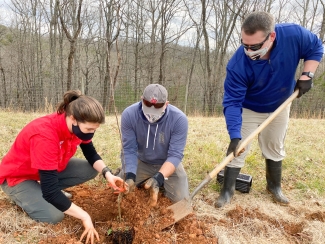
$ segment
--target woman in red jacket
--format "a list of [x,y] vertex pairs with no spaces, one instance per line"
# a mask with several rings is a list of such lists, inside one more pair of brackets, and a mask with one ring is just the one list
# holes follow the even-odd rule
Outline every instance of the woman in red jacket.
[[[86,238],[86,243],[93,243],[95,236],[99,241],[99,236],[93,225],[91,218],[88,213],[70,201],[61,190],[93,179],[100,171],[114,189],[118,189],[116,182],[124,183],[122,179],[113,175],[97,153],[91,140],[97,128],[106,121],[103,108],[97,100],[89,96],[81,95],[79,91],[69,91],[64,94],[64,100],[59,104],[57,112],[34,120],[25,126],[18,135],[9,151],[4,157],[0,165],[0,182],[2,190],[34,220],[54,224],[60,222],[66,213],[81,220],[85,229],[80,239]],[[79,144],[86,159],[73,158]]]

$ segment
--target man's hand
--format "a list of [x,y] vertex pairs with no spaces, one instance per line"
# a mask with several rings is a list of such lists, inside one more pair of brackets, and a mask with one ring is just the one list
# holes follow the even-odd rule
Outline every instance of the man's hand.
[[144,186],[145,189],[149,189],[150,191],[150,195],[149,206],[154,207],[157,205],[158,195],[159,191],[159,187],[162,187],[164,184],[164,177],[162,173],[158,172],[155,175],[147,180]]
[[126,184],[128,185],[124,194],[127,194],[133,191],[134,191],[135,187],[135,183],[136,175],[133,173],[129,172],[125,174]]
[[308,79],[310,80],[297,80],[296,85],[294,90],[295,90],[299,89],[299,93],[297,97],[297,98],[301,98],[300,97],[311,89],[313,85],[312,78]]
[[128,185],[125,192],[123,193],[126,194],[127,194],[134,191],[135,187],[135,183],[133,179],[127,179],[126,182],[127,186]]
[[236,156],[236,152],[239,145],[240,139],[238,138],[233,138],[235,139],[231,139],[231,141],[228,147],[227,152],[227,156],[232,153],[233,153],[235,157],[239,156],[245,151],[244,147]]

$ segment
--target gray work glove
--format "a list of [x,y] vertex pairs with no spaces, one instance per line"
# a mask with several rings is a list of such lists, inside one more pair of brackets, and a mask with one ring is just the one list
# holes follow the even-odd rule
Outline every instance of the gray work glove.
[[127,194],[134,191],[135,187],[135,183],[136,175],[130,172],[128,173],[126,173],[125,180],[126,178],[125,182],[126,182],[128,186],[125,192],[123,193],[126,194]]
[[164,185],[164,177],[162,173],[158,172],[154,175],[154,176],[148,179],[145,183],[144,187],[145,189],[149,189],[150,193],[150,199],[148,204],[152,207],[155,207],[157,204],[159,189],[161,187]]

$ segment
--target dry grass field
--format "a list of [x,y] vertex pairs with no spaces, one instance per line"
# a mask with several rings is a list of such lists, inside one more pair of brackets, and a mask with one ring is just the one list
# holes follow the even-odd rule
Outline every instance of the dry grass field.
[[[325,120],[315,119],[291,119],[286,139],[286,150],[287,156],[284,161],[283,178],[282,184],[284,192],[290,200],[289,206],[281,206],[273,202],[270,196],[265,189],[265,166],[255,138],[245,165],[241,172],[253,176],[253,184],[250,193],[246,194],[236,191],[232,203],[221,209],[214,208],[213,204],[218,195],[220,188],[214,179],[194,197],[193,204],[196,217],[202,222],[206,222],[210,229],[210,233],[217,237],[218,243],[222,244],[231,243],[282,243],[324,243],[325,233]],[[189,177],[190,189],[193,190],[216,165],[224,159],[229,140],[223,118],[189,117],[189,134],[183,162]],[[58,229],[31,220],[13,204],[1,204],[11,201],[0,191],[0,243],[39,243],[47,237],[58,235]],[[120,164],[120,145],[119,132],[116,117],[107,117],[106,123],[98,129],[93,140],[96,148],[106,163],[112,168],[117,168]],[[17,134],[24,125],[34,118],[41,116],[42,114],[31,114],[8,112],[0,112],[0,153],[1,159],[8,150]],[[67,226],[59,233],[73,233],[78,226]],[[179,243],[174,237],[169,243]],[[79,150],[77,156],[82,157]]]

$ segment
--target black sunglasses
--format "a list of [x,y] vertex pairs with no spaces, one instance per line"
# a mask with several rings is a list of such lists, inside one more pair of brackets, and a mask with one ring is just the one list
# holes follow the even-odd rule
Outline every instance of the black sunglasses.
[[241,43],[246,50],[251,49],[252,51],[256,51],[260,49],[268,39],[270,35],[270,32],[266,37],[264,41],[258,44],[251,45],[247,45],[242,42],[242,38],[241,41]]
[[152,103],[144,99],[143,100],[143,104],[144,102],[145,106],[149,107],[154,106],[154,108],[158,109],[161,108],[166,104],[164,103]]

